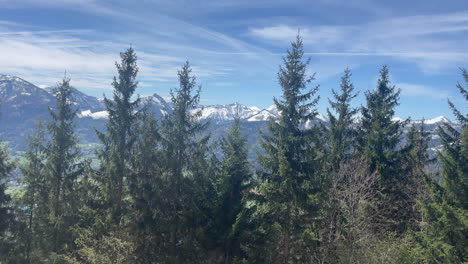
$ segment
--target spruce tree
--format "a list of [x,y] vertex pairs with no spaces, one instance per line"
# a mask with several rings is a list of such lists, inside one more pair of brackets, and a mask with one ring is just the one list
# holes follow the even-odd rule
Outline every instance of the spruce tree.
[[[463,129],[458,131],[452,127],[449,123],[445,123],[442,127],[439,127],[439,134],[444,150],[439,157],[442,163],[443,167],[442,185],[452,202],[459,207],[468,210],[468,183],[467,179],[468,175],[468,165],[466,151],[463,144],[465,143],[466,138],[465,131],[468,124],[468,114],[463,114],[457,109],[453,103],[449,99],[448,104]],[[468,102],[468,90],[459,83],[458,82],[457,87],[463,98]],[[464,69],[462,69],[462,76],[464,79],[466,85],[468,85],[468,72]]]
[[[464,263],[468,261],[468,238],[466,235],[468,232],[468,210],[467,206],[468,202],[467,192],[468,172],[468,115],[463,115],[450,100],[449,105],[461,126],[461,131],[457,131],[454,127],[447,123],[439,127],[439,135],[441,138],[443,149],[439,154],[439,159],[442,165],[442,179],[440,185],[434,180],[426,176],[426,178],[430,191],[430,199],[422,200],[424,220],[422,224],[422,232],[416,233],[415,238],[417,242],[419,252],[427,263]],[[457,86],[464,99],[468,102],[468,91],[460,83]],[[461,71],[466,84],[468,84],[468,74],[465,69]]]
[[73,241],[70,234],[70,227],[75,223],[78,216],[76,214],[78,207],[75,191],[76,186],[76,182],[82,171],[82,164],[80,161],[80,155],[74,130],[75,128],[74,118],[76,117],[76,110],[71,100],[72,88],[70,85],[70,79],[65,77],[54,90],[56,101],[56,105],[54,109],[50,107],[50,114],[52,118],[47,127],[47,130],[50,135],[50,142],[47,146],[46,155],[45,173],[47,178],[47,186],[49,193],[49,231],[46,237],[51,243],[50,251],[57,254],[62,254],[66,249],[72,245]]
[[338,169],[341,162],[347,157],[349,157],[355,146],[356,129],[353,122],[355,116],[358,112],[358,109],[350,107],[351,100],[357,96],[357,93],[354,93],[354,86],[351,82],[351,71],[347,67],[341,79],[340,93],[332,90],[334,101],[329,99],[330,106],[336,114],[335,116],[330,109],[327,109],[329,123],[329,129],[327,132],[330,148],[329,159],[332,169]]
[[9,154],[7,148],[1,140],[0,142],[0,258],[7,258],[10,254],[9,250],[12,245],[10,244],[11,240],[10,236],[8,232],[11,226],[15,216],[13,215],[11,205],[11,197],[6,193],[8,178],[9,175],[14,168],[14,163],[10,159]]
[[155,216],[159,214],[157,205],[160,199],[161,191],[161,155],[160,144],[161,138],[159,128],[154,113],[148,112],[146,106],[142,114],[141,122],[138,127],[138,138],[132,153],[134,157],[132,161],[133,177],[131,178],[129,187],[132,198],[133,220],[133,231],[136,242],[136,251],[139,263],[150,263],[158,258],[157,251],[158,246],[157,241],[159,224]]
[[174,106],[173,111],[163,120],[161,129],[163,158],[162,156],[163,172],[161,179],[161,199],[156,203],[159,227],[158,238],[160,247],[157,253],[163,262],[170,263],[194,262],[197,257],[199,251],[203,246],[202,237],[204,233],[204,226],[208,225],[211,221],[209,217],[216,197],[207,198],[213,191],[213,184],[206,174],[211,170],[207,159],[209,135],[203,135],[208,125],[199,121],[201,110],[196,110],[200,99],[200,87],[197,88],[195,77],[191,76],[191,68],[188,61],[178,73],[179,81],[179,88],[171,91],[171,100]]
[[429,162],[428,148],[430,139],[430,135],[425,129],[424,119],[419,125],[413,124],[406,134],[407,142],[401,151],[404,158],[400,163],[401,172],[406,177],[395,183],[396,187],[401,191],[401,201],[396,202],[403,202],[404,210],[399,210],[400,214],[399,217],[406,229],[414,230],[418,229],[418,224],[422,216],[417,201],[427,196],[428,191],[425,185],[425,178],[428,177],[426,170],[426,166]]
[[399,97],[400,91],[390,84],[388,67],[384,65],[380,71],[380,77],[377,83],[377,90],[366,92],[366,106],[361,108],[362,118],[362,122],[361,129],[363,154],[366,158],[370,171],[378,173],[380,182],[383,187],[392,182],[399,174],[397,170],[399,162],[399,153],[396,148],[400,140],[400,137],[403,132],[403,122],[392,120],[395,112],[394,108],[399,105]]
[[240,225],[238,221],[238,216],[246,205],[246,195],[251,186],[252,174],[250,171],[250,165],[248,159],[248,150],[246,146],[247,138],[241,134],[241,123],[240,118],[236,117],[233,124],[228,133],[227,137],[222,140],[221,146],[223,157],[220,176],[218,180],[218,184],[219,208],[217,216],[219,222],[217,226],[220,230],[220,244],[223,254],[224,263],[232,263],[234,258],[242,255],[240,244],[240,231],[235,228]]
[[46,232],[48,205],[49,194],[47,177],[45,173],[46,155],[46,149],[47,143],[46,132],[44,123],[40,120],[36,125],[35,131],[28,136],[28,149],[25,154],[26,164],[20,168],[23,175],[22,182],[25,186],[25,191],[22,203],[24,208],[26,219],[25,219],[27,230],[24,229],[26,241],[25,240],[26,248],[25,259],[26,263],[33,263],[30,261],[39,259],[39,254],[43,253],[43,245],[48,243],[44,239]]
[[324,172],[329,175],[328,182],[330,188],[327,192],[330,198],[327,202],[328,206],[326,222],[329,230],[325,236],[326,238],[322,247],[333,253],[330,254],[336,257],[336,244],[343,239],[350,239],[351,234],[342,231],[343,227],[347,225],[347,219],[345,219],[345,213],[343,209],[343,201],[339,198],[339,193],[350,188],[348,179],[342,179],[340,171],[343,171],[351,158],[356,152],[356,146],[357,128],[354,122],[355,115],[358,113],[358,108],[351,108],[351,102],[357,95],[354,91],[354,86],[351,81],[351,71],[347,67],[341,79],[340,92],[332,90],[333,96],[333,101],[329,99],[330,109],[326,108],[329,122],[329,126],[325,128],[325,137],[327,142],[326,153],[327,165]]
[[123,216],[127,213],[127,205],[124,198],[128,193],[128,188],[126,182],[131,176],[131,153],[137,137],[135,133],[136,125],[138,121],[139,112],[137,111],[140,100],[139,98],[133,100],[133,96],[138,84],[136,77],[138,72],[138,68],[136,63],[137,57],[132,47],[120,54],[121,60],[120,64],[116,63],[116,67],[118,72],[118,77],[114,77],[113,83],[114,91],[112,100],[105,97],[104,101],[109,118],[106,127],[106,132],[102,132],[96,131],[99,138],[104,147],[97,153],[101,163],[100,165],[105,199],[109,208],[110,218],[113,224],[120,225]]
[[263,182],[257,191],[256,210],[254,217],[260,218],[257,231],[266,235],[264,239],[263,249],[254,249],[257,258],[249,261],[263,261],[269,263],[303,263],[310,262],[313,254],[318,245],[319,231],[316,227],[316,219],[319,215],[320,202],[322,193],[319,171],[320,171],[315,142],[319,129],[315,126],[310,129],[304,127],[305,123],[312,120],[317,114],[315,107],[319,97],[314,97],[318,86],[306,91],[307,86],[315,77],[306,75],[307,66],[310,60],[303,61],[303,45],[302,40],[298,35],[284,59],[284,65],[280,67],[278,78],[283,92],[282,99],[273,99],[280,114],[278,121],[270,121],[268,125],[268,131],[262,135],[261,146],[266,154],[257,156],[262,167],[261,176]]
[[400,91],[390,84],[388,67],[384,65],[380,71],[380,76],[377,82],[377,88],[373,91],[366,92],[366,106],[361,108],[362,118],[362,123],[360,129],[360,143],[359,147],[365,158],[370,173],[376,173],[379,179],[377,188],[380,194],[378,199],[377,210],[374,214],[377,218],[374,220],[375,224],[375,228],[378,233],[383,234],[388,231],[394,231],[400,234],[404,232],[406,228],[403,218],[399,217],[403,210],[410,209],[405,207],[407,198],[400,187],[401,182],[407,182],[406,176],[401,169],[401,163],[403,160],[403,151],[398,146],[403,131],[403,127],[407,121],[403,122],[393,120],[395,111],[394,109],[399,103],[399,97]]

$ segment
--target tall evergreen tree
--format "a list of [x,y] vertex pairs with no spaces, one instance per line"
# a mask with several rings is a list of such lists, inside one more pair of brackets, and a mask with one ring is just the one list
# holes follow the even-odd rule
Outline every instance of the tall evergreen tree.
[[120,64],[116,63],[116,67],[118,72],[118,77],[114,77],[114,80],[112,84],[114,88],[113,99],[104,98],[104,101],[109,118],[106,128],[106,133],[102,132],[96,131],[99,138],[103,145],[103,147],[98,153],[101,164],[102,179],[104,186],[104,193],[110,212],[110,218],[114,224],[119,225],[126,211],[127,205],[124,199],[128,192],[126,181],[131,177],[131,153],[137,137],[135,131],[138,120],[139,113],[137,109],[140,102],[139,98],[133,100],[132,97],[138,85],[136,78],[138,71],[137,63],[137,56],[131,47],[124,52],[120,54],[121,60]]
[[430,135],[425,129],[425,124],[423,120],[419,125],[413,124],[406,134],[407,142],[402,151],[404,156],[404,158],[399,165],[401,168],[401,173],[405,175],[405,178],[395,183],[401,194],[400,201],[396,202],[403,202],[404,210],[400,210],[400,214],[399,218],[403,221],[406,229],[416,230],[421,217],[420,207],[418,205],[418,200],[426,198],[428,190],[425,185],[425,178],[428,177],[426,171],[426,167],[429,163],[428,146],[429,148]]
[[23,175],[22,183],[25,185],[25,192],[22,201],[26,217],[26,224],[27,230],[25,230],[26,248],[25,259],[26,263],[32,263],[33,259],[39,260],[39,253],[44,253],[41,249],[48,242],[42,238],[45,238],[48,215],[48,201],[49,197],[48,180],[45,173],[47,137],[44,123],[40,120],[36,125],[36,129],[28,138],[28,151],[25,152],[26,164],[21,167],[21,171]]
[[328,181],[330,189],[327,192],[330,197],[327,201],[328,207],[326,220],[328,228],[323,247],[325,251],[331,251],[331,253],[325,253],[331,255],[336,255],[336,247],[337,241],[341,241],[341,239],[349,239],[350,234],[342,231],[343,227],[347,225],[347,220],[344,215],[343,202],[339,198],[339,192],[350,188],[348,179],[342,179],[340,171],[345,167],[356,149],[357,128],[354,122],[355,115],[358,113],[358,108],[351,108],[351,101],[358,95],[354,91],[354,86],[351,81],[351,71],[347,67],[341,79],[340,92],[332,90],[333,96],[333,100],[328,99],[331,109],[327,108],[327,112],[329,123],[329,127],[325,127],[325,135],[327,142],[326,152],[327,165],[324,169],[325,173],[329,176]]
[[365,155],[370,171],[378,173],[381,185],[385,186],[400,175],[397,170],[400,156],[396,148],[400,140],[400,137],[403,132],[402,128],[404,124],[401,122],[392,120],[395,112],[394,108],[399,105],[399,97],[400,91],[390,84],[388,67],[384,65],[380,71],[380,77],[377,83],[377,90],[366,92],[366,106],[362,108],[362,124],[361,129],[363,154]]
[[349,157],[355,145],[356,129],[353,122],[355,116],[358,112],[358,109],[350,107],[351,100],[357,96],[357,93],[354,93],[354,86],[351,82],[351,71],[347,67],[341,79],[340,93],[332,90],[334,101],[330,100],[329,101],[330,106],[336,114],[335,116],[328,108],[327,112],[330,125],[328,133],[330,148],[329,158],[332,168],[338,169],[340,162],[342,162],[345,157]]
[[10,245],[10,238],[8,234],[8,231],[14,219],[10,202],[11,202],[11,198],[6,192],[8,177],[11,172],[14,168],[14,163],[10,159],[9,154],[7,148],[1,140],[0,143],[0,257],[5,257],[10,255],[9,248],[13,245]]
[[304,128],[305,123],[313,119],[317,114],[315,107],[318,101],[319,97],[314,98],[319,86],[302,92],[315,77],[306,75],[307,66],[310,60],[303,61],[303,45],[302,40],[298,35],[284,60],[284,65],[279,68],[278,79],[283,91],[282,100],[274,99],[275,104],[280,114],[277,122],[271,121],[268,125],[268,133],[262,134],[261,145],[266,155],[258,155],[259,162],[263,169],[261,175],[263,182],[258,190],[255,217],[261,218],[258,232],[266,234],[262,251],[254,249],[261,259],[268,263],[302,263],[309,262],[318,242],[319,230],[315,227],[320,208],[321,184],[319,173],[320,169],[314,140],[319,130],[315,125],[312,129]]
[[248,158],[248,150],[246,146],[247,138],[241,134],[241,121],[237,116],[226,138],[223,138],[221,148],[222,148],[223,158],[220,176],[218,180],[219,209],[217,214],[219,223],[218,227],[220,230],[220,240],[223,253],[224,263],[232,263],[233,259],[241,255],[239,231],[235,227],[239,215],[246,205],[246,193],[250,188],[252,178]]
[[194,262],[197,257],[197,252],[202,246],[200,235],[203,231],[202,227],[208,224],[210,210],[215,197],[210,201],[205,196],[212,192],[212,184],[207,174],[210,170],[207,159],[207,150],[209,135],[202,135],[209,124],[198,121],[202,110],[193,111],[197,108],[200,98],[200,86],[197,90],[195,77],[191,76],[191,68],[188,61],[178,73],[179,81],[179,88],[171,91],[171,100],[174,106],[173,112],[163,120],[161,129],[163,158],[162,159],[163,169],[161,189],[162,193],[161,198],[156,205],[158,209],[159,237],[160,251],[157,253],[163,262],[171,263]]
[[132,167],[134,171],[133,176],[130,180],[130,192],[133,199],[133,218],[134,224],[132,232],[135,234],[136,242],[136,252],[138,257],[139,263],[150,263],[158,258],[157,253],[157,241],[159,224],[155,216],[159,214],[157,205],[160,199],[161,191],[161,174],[162,172],[160,143],[161,137],[158,125],[154,113],[147,111],[145,107],[138,130],[138,138],[133,151],[134,158]]
[[[468,114],[463,114],[457,109],[453,103],[449,99],[448,103],[453,113],[462,127],[462,131],[458,131],[452,127],[449,123],[445,123],[442,127],[439,127],[439,135],[445,152],[438,156],[443,166],[442,185],[452,202],[468,211],[468,165],[467,158],[463,143],[465,143],[466,135],[464,133],[468,124]],[[459,83],[458,82],[457,87],[464,99],[468,102],[468,90]],[[464,69],[462,69],[462,76],[464,79],[466,85],[468,85],[468,72]]]
[[403,131],[403,127],[408,121],[401,122],[393,120],[395,111],[394,109],[399,103],[399,97],[400,91],[390,84],[388,67],[384,65],[380,71],[380,77],[377,83],[377,88],[373,91],[366,92],[366,106],[362,108],[362,121],[360,135],[360,145],[359,145],[365,158],[370,172],[377,173],[379,179],[377,188],[380,194],[377,209],[379,211],[372,214],[378,217],[374,221],[376,224],[375,228],[378,233],[383,234],[387,231],[395,231],[401,234],[407,229],[404,220],[401,216],[403,210],[410,209],[405,207],[407,198],[402,191],[401,184],[407,184],[407,176],[402,170],[401,163],[403,160],[403,153],[402,148],[397,148]]
[[[468,115],[463,115],[450,100],[449,105],[462,127],[461,131],[458,131],[449,124],[439,127],[439,135],[441,138],[443,149],[439,154],[439,159],[442,165],[442,178],[440,186],[435,180],[428,177],[426,179],[430,189],[430,199],[423,201],[423,209],[424,219],[421,233],[417,233],[415,237],[419,247],[418,248],[427,263],[464,263],[468,261],[468,238],[466,234],[468,233],[468,199],[467,195],[468,169]],[[468,91],[460,84],[457,85],[464,99],[468,102]],[[461,71],[466,84],[468,84],[468,74],[465,69]]]
[[64,78],[54,90],[56,101],[56,105],[55,109],[50,108],[50,112],[52,119],[47,128],[51,138],[46,150],[46,157],[45,172],[47,179],[47,186],[49,193],[49,217],[50,231],[47,237],[51,243],[50,251],[59,254],[72,245],[73,240],[70,236],[70,232],[69,228],[76,222],[77,217],[76,212],[78,208],[78,204],[76,204],[75,189],[77,180],[82,171],[82,164],[79,160],[80,154],[77,144],[77,139],[74,132],[75,126],[74,119],[76,115],[76,111],[71,100],[72,88],[70,85],[70,79]]

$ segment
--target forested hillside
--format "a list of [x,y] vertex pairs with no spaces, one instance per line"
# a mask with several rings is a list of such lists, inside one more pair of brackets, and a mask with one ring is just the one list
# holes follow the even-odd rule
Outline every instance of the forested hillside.
[[[239,105],[201,107],[202,87],[198,85],[188,61],[178,71],[179,86],[171,90],[170,103],[157,95],[143,98],[137,95],[139,66],[136,51],[130,48],[121,53],[112,84],[113,96],[101,100],[89,97],[73,88],[73,80],[66,76],[53,88],[41,89],[23,80],[4,77],[0,80],[0,93],[5,99],[0,130],[9,140],[0,144],[0,264],[8,263],[468,263],[468,114],[463,112],[468,104],[468,71],[461,69],[462,83],[455,83],[466,105],[447,104],[458,121],[454,122],[441,118],[428,122],[397,119],[394,110],[400,105],[400,92],[386,65],[376,69],[379,75],[376,85],[365,90],[365,104],[355,109],[352,104],[357,95],[351,69],[345,69],[330,98],[326,116],[319,115],[317,108],[321,92],[314,75],[309,75],[310,59],[304,55],[302,38],[297,35],[277,72],[281,96],[273,98],[274,106],[263,109]],[[12,94],[11,82],[17,82],[23,97]],[[9,184],[15,170],[19,175],[14,186]],[[11,147],[21,155],[21,159],[12,158]],[[20,124],[19,132],[12,132],[11,126]],[[38,106],[37,102],[48,104],[48,110]],[[24,115],[23,111],[34,112],[38,116]]]

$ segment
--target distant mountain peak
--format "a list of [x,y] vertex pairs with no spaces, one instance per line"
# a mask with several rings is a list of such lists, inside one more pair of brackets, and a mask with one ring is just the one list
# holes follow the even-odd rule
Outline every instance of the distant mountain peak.
[[[13,107],[18,109],[25,105],[42,104],[44,109],[54,103],[53,87],[47,86],[37,86],[19,77],[11,75],[0,74],[0,98],[3,102],[8,103]],[[202,111],[201,120],[228,121],[233,120],[237,116],[244,120],[251,122],[258,121],[266,121],[270,119],[277,119],[279,115],[277,107],[273,104],[265,109],[261,109],[255,106],[247,106],[237,102],[227,104],[201,105],[191,112]],[[79,117],[106,118],[105,109],[103,99],[90,96],[74,88],[73,87],[72,100],[79,109]],[[165,115],[171,112],[173,107],[172,102],[168,102],[161,96],[156,93],[151,95],[142,97],[142,103],[148,105],[156,115]],[[430,125],[446,123],[454,123],[443,115],[432,119],[425,120],[425,124]],[[319,113],[315,118],[327,122],[327,118]],[[399,121],[403,121],[404,119],[395,116],[392,120]],[[410,123],[420,123],[421,121],[415,120]],[[357,123],[360,118],[356,116]]]
[[[446,123],[453,124],[454,122],[448,118],[444,116],[440,116],[430,119],[424,119],[424,122],[426,125],[430,125],[441,124]],[[423,120],[414,120],[410,122],[413,123],[421,123]]]
[[428,124],[445,123],[451,123],[451,120],[450,120],[444,116],[439,116],[432,119],[426,120],[425,119],[425,123]]

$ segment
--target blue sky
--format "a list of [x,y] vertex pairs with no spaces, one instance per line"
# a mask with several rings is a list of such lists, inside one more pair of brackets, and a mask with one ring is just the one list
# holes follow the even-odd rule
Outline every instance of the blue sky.
[[375,88],[380,67],[386,63],[390,69],[391,81],[402,90],[401,103],[397,110],[397,116],[418,119],[443,115],[453,117],[447,105],[447,97],[466,112],[466,103],[461,99],[455,86],[457,82],[462,82],[459,67],[468,68],[468,4],[467,0],[439,1],[428,0],[424,1],[319,0],[311,1],[287,0],[270,1],[224,0],[213,1],[199,0],[143,0],[139,1],[49,0],[0,0],[0,73],[17,75],[38,85],[53,85],[62,77],[65,69],[75,87],[91,95],[100,96],[112,93],[111,80],[116,73],[114,63],[119,60],[119,53],[131,45],[136,49],[140,68],[138,93],[145,96],[154,93],[167,97],[170,89],[177,86],[177,71],[186,60],[190,61],[198,81],[202,86],[202,104],[223,104],[237,102],[262,108],[272,105],[272,97],[282,95],[277,80],[278,66],[299,28],[304,41],[306,55],[311,57],[310,74],[316,73],[315,84],[319,84],[321,98],[318,108],[320,112],[325,112],[332,88],[338,89],[341,75],[347,65],[353,72],[352,80],[360,95],[354,103],[357,107],[364,102],[364,91]]

